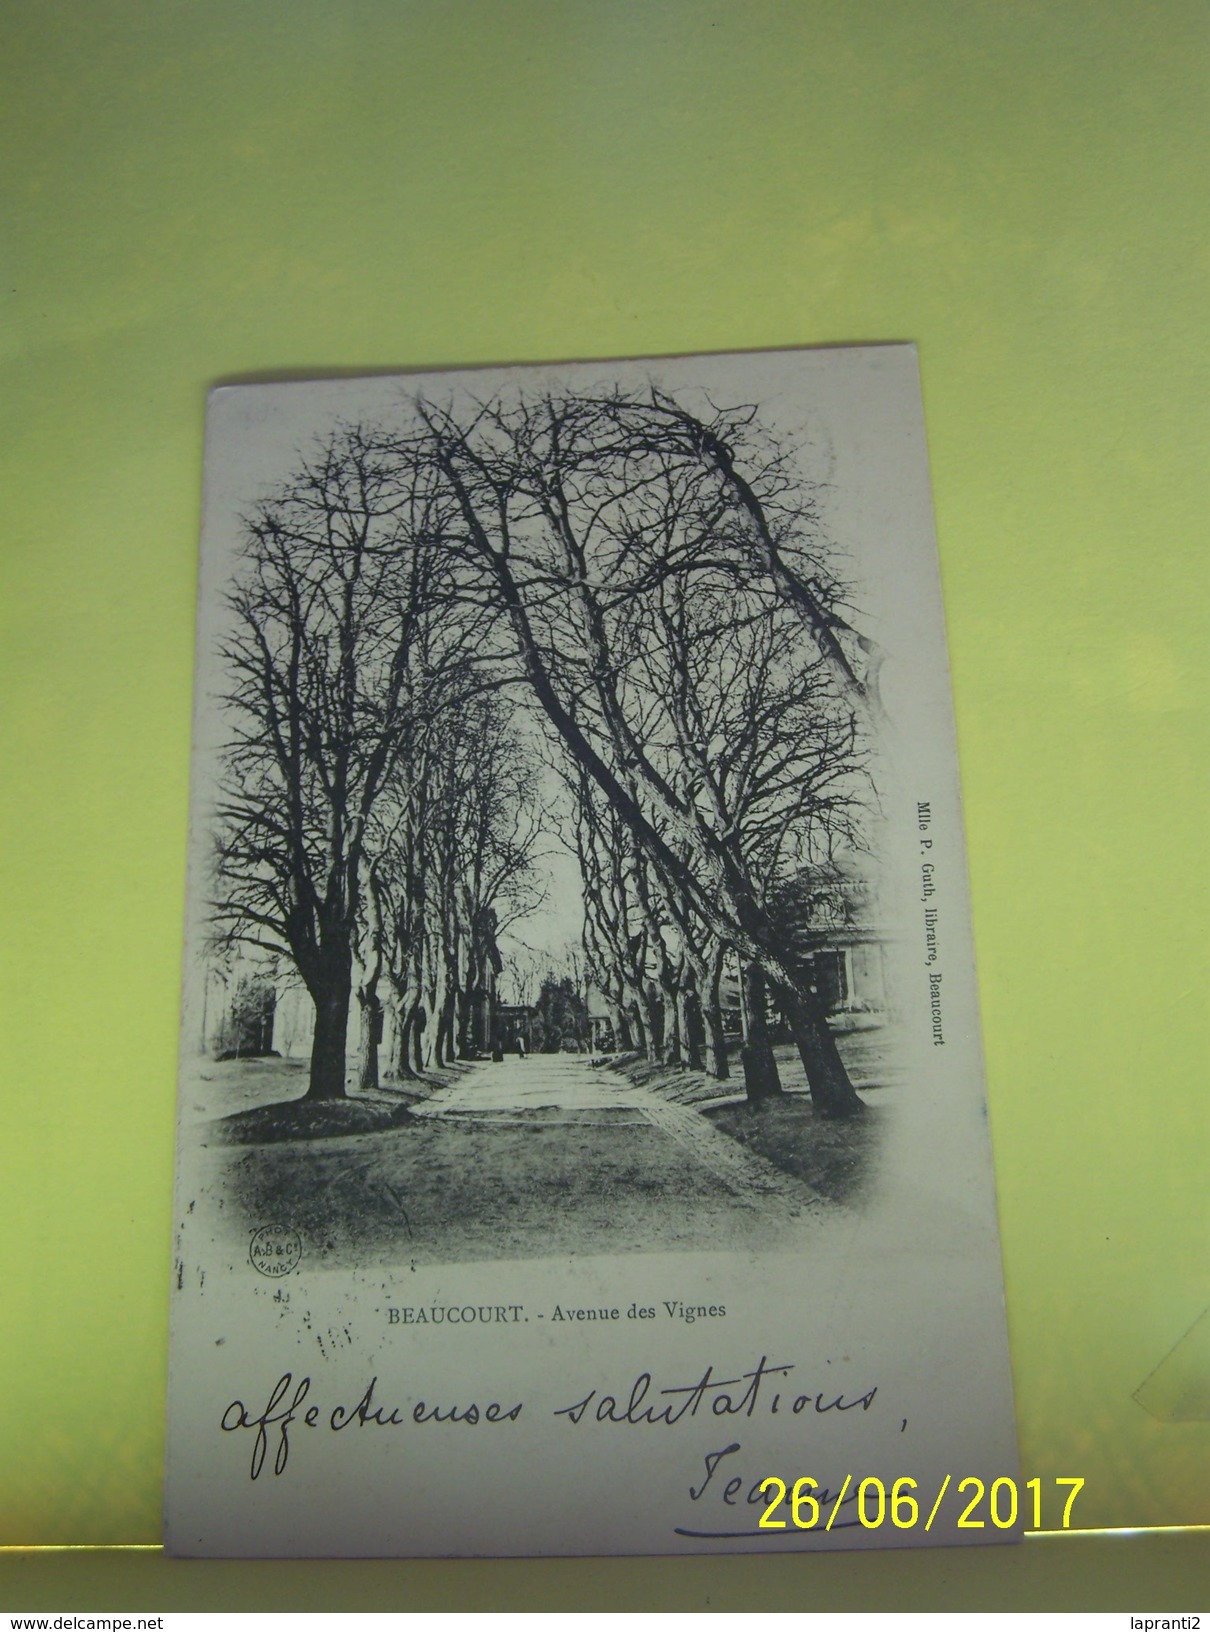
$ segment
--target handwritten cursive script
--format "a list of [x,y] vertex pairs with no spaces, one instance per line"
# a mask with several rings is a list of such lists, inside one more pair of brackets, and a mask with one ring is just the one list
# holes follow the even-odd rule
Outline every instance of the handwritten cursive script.
[[849,1400],[843,1393],[828,1399],[824,1391],[796,1393],[781,1383],[776,1389],[765,1386],[768,1379],[786,1378],[795,1368],[793,1364],[770,1364],[764,1355],[753,1369],[736,1377],[715,1378],[712,1365],[693,1383],[660,1388],[655,1399],[648,1403],[653,1380],[651,1372],[641,1372],[625,1396],[592,1390],[573,1405],[561,1407],[554,1412],[577,1425],[586,1420],[612,1424],[672,1426],[705,1410],[717,1417],[741,1415],[751,1419],[758,1411],[777,1416],[785,1400],[785,1408],[795,1416],[810,1408],[819,1414],[861,1408],[868,1411],[878,1391],[876,1386]]
[[[594,1387],[574,1403],[555,1408],[551,1414],[577,1427],[584,1423],[623,1426],[671,1427],[696,1418],[791,1414],[869,1411],[878,1392],[877,1385],[851,1397],[826,1390],[801,1389],[789,1381],[793,1363],[772,1364],[763,1355],[753,1368],[736,1376],[716,1376],[712,1364],[694,1381],[656,1388],[651,1371],[642,1371],[628,1388],[611,1393]],[[284,1474],[290,1455],[293,1428],[344,1434],[351,1430],[458,1425],[468,1427],[514,1423],[522,1416],[524,1404],[435,1404],[422,1399],[409,1408],[378,1403],[375,1394],[379,1378],[373,1377],[354,1405],[339,1401],[328,1408],[311,1400],[312,1380],[286,1371],[273,1386],[264,1409],[255,1412],[240,1399],[231,1400],[219,1421],[223,1433],[252,1432],[250,1478],[256,1481],[269,1458],[274,1476]]]
[[[264,1410],[253,1416],[242,1400],[232,1400],[222,1415],[220,1426],[224,1432],[254,1431],[249,1477],[255,1481],[262,1471],[272,1436],[277,1439],[272,1471],[279,1477],[285,1470],[290,1454],[290,1429],[297,1423],[308,1429],[320,1428],[323,1411],[318,1404],[302,1407],[311,1390],[311,1379],[305,1376],[295,1383],[292,1373],[286,1372],[274,1386]],[[402,1427],[409,1421],[416,1425],[457,1423],[469,1426],[516,1421],[523,1411],[522,1403],[507,1408],[494,1401],[481,1408],[476,1402],[465,1406],[431,1405],[422,1399],[406,1414],[374,1403],[374,1393],[378,1380],[375,1376],[355,1405],[336,1404],[326,1416],[326,1427],[337,1434],[351,1427]]]

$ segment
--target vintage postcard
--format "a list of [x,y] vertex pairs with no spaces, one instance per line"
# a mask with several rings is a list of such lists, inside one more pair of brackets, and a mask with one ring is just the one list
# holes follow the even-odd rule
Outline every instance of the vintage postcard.
[[212,393],[207,435],[180,1084],[166,1497],[169,1550],[188,1555],[524,1555],[814,1550],[1012,1540],[1028,1517],[1016,1452],[951,705],[916,355],[891,346],[228,387]]

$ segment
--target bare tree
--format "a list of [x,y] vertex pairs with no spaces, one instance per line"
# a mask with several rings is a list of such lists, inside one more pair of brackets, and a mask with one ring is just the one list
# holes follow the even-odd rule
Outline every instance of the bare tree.
[[[231,720],[218,818],[214,928],[219,940],[263,947],[290,959],[316,1007],[308,1097],[344,1097],[350,1001],[372,817],[420,718],[445,703],[420,652],[421,639],[445,604],[441,558],[428,544],[438,523],[431,482],[372,430],[351,426],[336,432],[279,492],[248,517],[240,572],[229,602],[234,626],[220,649],[231,684],[223,700]],[[446,639],[445,665],[476,638],[466,608]]]
[[[532,693],[572,759],[604,796],[661,883],[663,911],[692,917],[771,979],[790,1020],[817,1107],[824,1116],[853,1115],[862,1110],[803,970],[783,944],[743,849],[682,754],[675,764],[661,731],[671,723],[638,673],[657,639],[649,608],[669,592],[700,598],[701,587],[727,598],[748,597],[767,623],[776,611],[792,613],[849,715],[867,693],[836,659],[839,585],[825,577],[818,539],[794,537],[787,462],[778,452],[735,485],[739,462],[721,421],[710,428],[710,442],[692,438],[658,398],[645,420],[640,403],[620,398],[547,397],[510,406],[489,403],[465,424],[451,412],[420,403],[425,448],[462,519],[467,562],[479,585],[489,585]],[[748,495],[762,498],[765,535],[756,536]],[[749,414],[730,427],[735,441],[752,440]],[[810,553],[810,582],[786,564]],[[799,510],[799,533],[809,534],[810,504]],[[798,816],[817,811],[809,800],[799,803]],[[726,450],[731,466],[720,466],[717,449]],[[777,534],[768,517],[777,507]]]

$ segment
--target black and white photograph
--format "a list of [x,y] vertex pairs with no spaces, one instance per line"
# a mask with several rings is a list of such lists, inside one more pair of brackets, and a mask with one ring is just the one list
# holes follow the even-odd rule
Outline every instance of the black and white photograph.
[[[952,725],[914,350],[891,347],[221,387],[210,399],[201,566],[189,909],[183,998],[169,1464],[169,1542],[177,1551],[412,1553],[709,1550],[959,1541],[956,1506],[929,1535],[880,1534],[841,1479],[876,1478],[906,1443],[922,1467],[961,1442],[969,1473],[1011,1461],[1012,1419]],[[836,1507],[817,1531],[774,1517],[785,1442],[824,1446],[819,1489]],[[485,1492],[513,1471],[509,1504],[464,1504],[468,1483]],[[534,1511],[517,1518],[516,1459],[532,1467]]]

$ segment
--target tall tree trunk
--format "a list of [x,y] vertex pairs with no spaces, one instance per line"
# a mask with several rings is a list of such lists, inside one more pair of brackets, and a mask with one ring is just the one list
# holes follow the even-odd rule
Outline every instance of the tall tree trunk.
[[677,1022],[681,1055],[685,1064],[696,1071],[703,1068],[702,1048],[703,1032],[701,1009],[696,987],[691,972],[683,971],[677,990]]
[[635,1046],[630,1012],[626,1006],[624,999],[619,999],[617,1008],[618,1016],[618,1029],[615,1036],[615,1048],[623,1052],[632,1052]]
[[758,962],[751,961],[744,968],[744,995],[748,1018],[748,1039],[741,1050],[748,1103],[755,1106],[782,1094],[782,1087],[767,1027],[766,981],[764,971]]
[[409,1062],[407,1058],[407,993],[393,977],[390,982],[392,995],[389,1000],[390,1028],[390,1044],[387,1054],[388,1061],[387,1072],[388,1076],[400,1079],[409,1075],[406,1066]]
[[477,1051],[476,1033],[476,1014],[480,993],[480,959],[474,947],[474,931],[468,937],[468,946],[465,972],[458,995],[457,1014],[457,1050],[459,1058],[468,1059]]
[[712,1000],[705,1009],[703,1015],[705,1031],[704,1053],[706,1072],[720,1082],[729,1079],[729,1070],[726,1044],[721,1009],[717,1000]]
[[411,1041],[414,1072],[418,1076],[423,1074],[429,1056],[431,1028],[429,1024],[429,1012],[422,1001],[418,1001],[412,1013],[409,1033]]
[[437,1027],[436,1050],[437,1062],[439,1066],[454,1062],[457,1056],[456,1041],[456,1019],[458,995],[456,987],[451,983],[447,987]]
[[306,1098],[314,1100],[341,1099],[347,1097],[346,1080],[346,1054],[351,991],[351,980],[347,972],[343,978],[337,972],[315,1000],[315,1026],[310,1065],[310,1079]]
[[826,1119],[849,1119],[864,1114],[866,1107],[853,1088],[838,1050],[835,1038],[823,1015],[814,1011],[814,1006],[798,992],[783,989],[778,993],[784,1005],[798,1051],[807,1076],[813,1107],[817,1115]]
[[411,1059],[415,1075],[422,1076],[426,1067],[430,1046],[430,1019],[435,1011],[431,1002],[425,999],[431,997],[430,988],[433,981],[426,963],[426,942],[423,932],[417,932],[410,984],[409,1035],[411,1050]]
[[652,1058],[643,1000],[640,995],[636,995],[632,1002],[630,1012],[634,1036],[634,1048],[646,1058]]
[[471,1058],[477,1051],[474,1041],[474,1025],[475,1003],[473,988],[463,987],[458,990],[457,998],[455,1027],[457,1043],[457,1054],[460,1059]]
[[423,1042],[422,1069],[431,1066],[439,1066],[444,1063],[442,1052],[442,1030],[446,999],[444,964],[435,956],[427,994],[428,1023],[424,1029]]
[[416,1018],[419,1007],[418,999],[413,995],[401,994],[397,1007],[396,1058],[396,1070],[398,1077],[404,1080],[413,1080],[416,1075]]
[[685,1034],[683,1028],[683,1011],[681,985],[668,977],[661,981],[663,999],[663,1011],[666,1018],[666,1029],[664,1055],[665,1064],[676,1065],[683,1063],[686,1058]]
[[383,1009],[374,989],[364,984],[358,991],[361,1032],[359,1054],[358,1083],[360,1091],[375,1091],[379,1086],[379,1045],[382,1033]]
[[665,1018],[654,983],[650,982],[643,987],[643,1012],[647,1035],[647,1056],[653,1063],[662,1061],[664,1052]]
[[453,1026],[455,1039],[455,1051],[458,1059],[468,1059],[472,1053],[471,1035],[473,1007],[472,993],[465,989],[459,989],[457,993]]
[[706,999],[702,1009],[705,1029],[705,1061],[707,1072],[718,1080],[728,1080],[729,1072],[721,1003],[721,981],[725,951],[719,946],[714,952],[707,968]]

